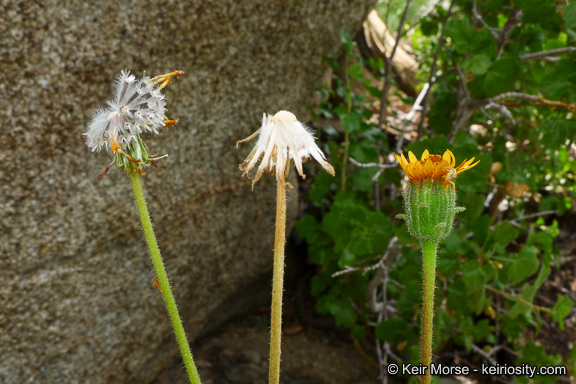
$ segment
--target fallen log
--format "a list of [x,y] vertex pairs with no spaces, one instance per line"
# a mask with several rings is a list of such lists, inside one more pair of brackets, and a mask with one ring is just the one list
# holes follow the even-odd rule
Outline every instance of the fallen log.
[[[395,39],[388,31],[386,26],[375,10],[372,10],[363,24],[363,30],[357,35],[356,39],[362,55],[366,58],[371,57],[386,60],[386,55],[389,55],[392,50],[395,43]],[[416,97],[417,95],[416,87],[418,82],[416,75],[418,72],[418,64],[414,57],[399,45],[393,58],[392,67],[398,87],[409,96]]]

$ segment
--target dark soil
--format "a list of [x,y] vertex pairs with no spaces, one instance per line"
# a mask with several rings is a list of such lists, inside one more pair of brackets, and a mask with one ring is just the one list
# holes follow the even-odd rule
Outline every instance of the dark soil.
[[[296,305],[296,282],[287,285],[284,304],[281,374],[281,384],[378,384],[378,368],[354,343],[352,339],[346,331],[334,329],[318,329],[307,325],[300,319]],[[193,347],[194,356],[203,384],[243,384],[268,383],[269,329],[270,323],[269,306],[261,306],[253,309],[244,316],[238,316],[213,333],[199,340]],[[161,373],[154,384],[185,384],[187,379],[184,369],[180,361],[175,361],[173,366]]]

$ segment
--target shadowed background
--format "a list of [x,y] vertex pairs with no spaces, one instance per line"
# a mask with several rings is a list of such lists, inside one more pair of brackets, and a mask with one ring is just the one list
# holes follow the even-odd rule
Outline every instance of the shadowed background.
[[[179,124],[158,136],[143,136],[153,153],[170,155],[158,163],[163,170],[150,169],[143,182],[158,239],[189,338],[194,338],[226,320],[246,302],[245,293],[254,282],[271,273],[275,200],[273,177],[264,177],[251,192],[249,180],[241,179],[238,165],[251,150],[252,142],[235,149],[235,143],[259,128],[262,114],[287,109],[302,117],[325,70],[322,55],[338,55],[341,28],[356,33],[376,0],[286,1],[102,1],[96,2],[34,1],[8,2],[0,14],[0,281],[0,383],[147,383],[179,354],[161,296],[152,283],[154,273],[144,240],[128,177],[115,166],[101,181],[97,177],[113,157],[108,152],[91,153],[80,138],[92,114],[113,96],[113,82],[122,69],[129,69],[139,78],[144,71],[151,76],[182,68],[187,73],[166,88],[168,117],[181,119]],[[292,192],[288,216],[291,224],[296,214],[297,196]]]

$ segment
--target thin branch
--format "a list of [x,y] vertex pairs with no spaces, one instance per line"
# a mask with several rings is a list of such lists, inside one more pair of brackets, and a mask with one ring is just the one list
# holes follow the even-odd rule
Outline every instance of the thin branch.
[[[381,308],[379,312],[378,319],[378,324],[383,320],[388,320],[387,301],[387,294],[386,290],[388,279],[388,270],[383,263],[379,263],[383,274],[384,275],[381,282],[382,298]],[[383,345],[385,350],[384,354],[381,353],[380,341],[376,337],[376,342],[378,351],[380,372],[383,383],[387,384],[388,380],[388,376],[384,369],[388,365],[389,347],[389,343],[384,341]],[[373,296],[377,296],[377,290],[374,290]],[[378,303],[374,302],[374,307],[376,307]],[[388,251],[385,256],[386,258],[388,255]],[[377,297],[374,297],[375,301],[377,300]]]
[[429,97],[431,87],[434,85],[435,80],[435,75],[439,53],[443,46],[444,42],[444,37],[445,27],[451,15],[452,9],[454,4],[457,0],[451,0],[446,16],[443,22],[438,42],[438,46],[434,55],[432,66],[430,71],[430,75],[428,81],[429,88],[425,95],[424,100],[422,104],[422,110],[421,119],[418,128],[418,133],[417,137],[421,136],[422,131],[425,119],[427,114],[427,110]]
[[[486,104],[506,99],[513,98],[529,100],[533,101],[537,103],[536,105],[544,104],[553,107],[557,107],[564,108],[572,112],[576,109],[576,105],[573,103],[565,103],[567,102],[549,100],[542,97],[525,93],[517,92],[507,92],[502,94],[495,96],[489,99],[483,100]],[[522,106],[525,104],[512,104],[502,103],[503,105],[510,106]]]
[[492,102],[491,102],[484,107],[486,109],[491,109],[495,110],[499,112],[506,118],[510,121],[512,125],[516,125],[516,122],[510,111],[506,108],[506,106]]
[[489,26],[480,13],[477,5],[476,0],[473,0],[472,15],[474,19],[475,20],[479,22],[484,27],[488,29],[492,35],[495,40],[499,40],[499,35],[498,30]]
[[[411,122],[413,117],[417,111],[422,111],[421,103],[426,97],[429,87],[429,83],[425,83],[423,87],[416,99],[414,105],[406,116],[407,122]],[[407,123],[404,123],[400,132],[399,139],[396,145],[397,152],[400,152],[402,150],[403,142],[404,142]]]
[[[429,83],[425,83],[422,89],[417,97],[413,106],[409,112],[406,116],[405,120],[411,121],[416,112],[422,110],[421,104],[424,99],[427,92],[429,88]],[[396,148],[399,149],[401,148]]]
[[333,273],[331,277],[336,277],[345,274],[357,271],[363,271],[363,274],[373,270],[380,268],[386,268],[384,262],[388,257],[393,246],[398,242],[398,239],[395,235],[390,241],[388,245],[387,249],[384,255],[374,264],[370,266],[366,267],[352,267],[346,266],[343,270]]
[[372,270],[374,270],[380,268],[380,260],[379,262],[370,266],[366,267],[354,267],[346,266],[341,270],[334,273],[333,273],[331,277],[335,277],[354,272],[361,271],[362,271],[364,275],[366,273]]
[[494,366],[498,365],[496,360],[489,355],[482,349],[476,345],[474,344],[472,344],[472,350],[479,354],[483,357]]
[[524,215],[509,221],[511,223],[517,223],[520,221],[538,217],[549,215],[557,214],[558,212],[555,210],[548,210],[550,211],[545,211],[537,212],[532,214]]
[[496,40],[497,48],[497,59],[501,56],[504,47],[513,31],[516,27],[522,20],[523,16],[522,10],[516,7],[514,7],[511,14],[506,23],[500,32],[499,36]]
[[388,343],[385,343],[386,352],[394,359],[398,362],[402,362],[402,359],[392,352],[389,347]]
[[385,56],[385,79],[384,83],[381,97],[381,101],[379,121],[379,126],[381,129],[386,119],[386,108],[387,104],[388,92],[390,85],[391,78],[392,62],[401,38],[402,38],[402,34],[403,28],[407,18],[409,8],[412,0],[407,0],[402,19],[399,25],[396,38],[395,43],[391,52],[389,56]]
[[564,48],[555,49],[544,51],[542,51],[534,53],[524,55],[520,57],[522,61],[535,60],[542,59],[551,56],[555,56],[573,52],[576,48],[576,47],[566,47]]
[[527,305],[533,309],[539,310],[550,313],[553,311],[549,308],[536,305],[528,301],[517,295],[510,294],[504,291],[502,291],[491,286],[487,285],[486,284],[485,288],[490,291],[503,296],[511,300],[513,300],[521,303]]
[[369,163],[361,163],[352,158],[349,158],[350,162],[359,167],[366,168],[370,168],[377,167],[381,169],[386,169],[393,168],[397,167],[397,164],[389,164]]
[[386,11],[384,23],[385,23],[386,27],[388,26],[389,16],[390,13],[392,0],[388,0]]
[[[529,219],[548,215],[556,214],[559,213],[555,210],[550,210],[548,211],[543,211],[518,217],[509,221],[510,224],[514,226],[518,226],[520,221]],[[473,232],[471,232],[465,235],[465,239],[469,239],[473,237]],[[492,231],[496,228],[496,225],[492,225],[489,230]],[[504,188],[501,186],[496,186],[499,188]]]
[[378,211],[380,210],[380,200],[379,195],[378,180],[380,176],[386,169],[395,168],[398,164],[389,164],[367,163],[358,163],[354,158],[349,158],[350,162],[359,167],[366,168],[370,168],[375,167],[379,168],[372,178],[374,193],[374,202],[375,210]]

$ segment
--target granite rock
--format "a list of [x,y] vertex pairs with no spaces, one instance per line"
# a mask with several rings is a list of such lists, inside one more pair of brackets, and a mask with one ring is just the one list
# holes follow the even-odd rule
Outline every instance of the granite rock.
[[[158,163],[162,170],[150,170],[143,181],[161,249],[189,337],[194,338],[235,311],[234,303],[253,282],[271,272],[275,197],[274,178],[264,177],[251,192],[250,181],[240,178],[238,165],[252,148],[249,143],[236,150],[235,143],[259,128],[262,113],[287,109],[302,117],[326,68],[321,55],[338,55],[341,28],[356,33],[376,0],[348,1],[344,0],[148,1],[114,1],[84,2],[3,0],[0,13],[0,313],[0,383],[147,383],[179,354],[159,292],[152,283],[154,273],[142,233],[128,177],[116,167],[98,181],[97,176],[111,160],[109,152],[91,153],[80,136],[94,111],[112,97],[113,81],[122,69],[154,75],[182,68],[186,73],[166,89],[169,118],[180,118],[179,124],[158,136],[144,138],[153,152],[170,156]],[[288,222],[293,223],[297,210],[297,195],[291,193]]]

